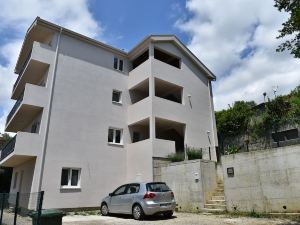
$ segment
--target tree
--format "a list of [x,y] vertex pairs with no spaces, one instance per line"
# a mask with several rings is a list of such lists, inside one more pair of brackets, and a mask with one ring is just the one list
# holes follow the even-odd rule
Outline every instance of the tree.
[[1,138],[1,135],[0,138],[0,150],[10,141],[12,137],[8,134],[7,133],[3,133]]
[[283,28],[279,31],[280,35],[276,38],[283,38],[287,36],[293,35],[290,39],[279,45],[277,49],[276,50],[277,52],[281,52],[287,50],[289,50],[291,54],[293,54],[295,58],[300,58],[300,0],[275,0],[275,7],[280,11],[284,11],[290,14],[290,16],[288,20],[282,24]]

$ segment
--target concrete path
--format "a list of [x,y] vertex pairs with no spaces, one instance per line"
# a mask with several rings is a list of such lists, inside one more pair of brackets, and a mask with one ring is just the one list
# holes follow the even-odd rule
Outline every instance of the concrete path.
[[239,217],[235,217],[231,218],[227,215],[211,215],[199,214],[181,213],[177,213],[170,219],[164,219],[161,217],[148,218],[142,221],[137,221],[133,220],[131,216],[119,216],[121,215],[104,217],[102,216],[67,216],[63,218],[63,225],[119,225],[117,224],[124,225],[180,225],[178,224],[187,225],[239,225],[237,224],[246,225],[300,225],[300,221],[295,221],[288,219],[277,219],[259,218]]

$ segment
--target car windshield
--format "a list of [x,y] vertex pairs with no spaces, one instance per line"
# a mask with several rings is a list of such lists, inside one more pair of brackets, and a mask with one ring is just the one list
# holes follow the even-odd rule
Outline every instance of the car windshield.
[[170,191],[170,188],[164,183],[147,183],[146,185],[147,191],[156,192],[166,192]]

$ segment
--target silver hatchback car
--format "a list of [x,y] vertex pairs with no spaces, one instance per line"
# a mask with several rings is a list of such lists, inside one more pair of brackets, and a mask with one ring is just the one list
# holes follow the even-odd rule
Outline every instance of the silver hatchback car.
[[104,217],[110,213],[132,214],[135,220],[140,220],[146,215],[163,214],[163,216],[168,218],[172,217],[173,213],[175,209],[176,205],[174,194],[167,185],[163,182],[152,182],[148,183],[137,183],[125,184],[119,187],[113,192],[103,199],[101,203],[101,213]]

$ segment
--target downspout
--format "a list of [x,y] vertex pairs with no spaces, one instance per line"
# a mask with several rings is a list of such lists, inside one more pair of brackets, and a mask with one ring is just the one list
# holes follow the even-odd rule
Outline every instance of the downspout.
[[51,114],[53,100],[55,81],[57,69],[58,58],[60,42],[61,37],[63,29],[61,26],[60,29],[57,41],[55,57],[54,62],[54,66],[51,85],[50,96],[48,103],[48,114],[46,124],[46,130],[45,135],[43,141],[42,159],[40,171],[40,176],[39,181],[38,192],[42,191],[42,183],[44,172],[45,161],[47,145],[48,141],[49,129]]

